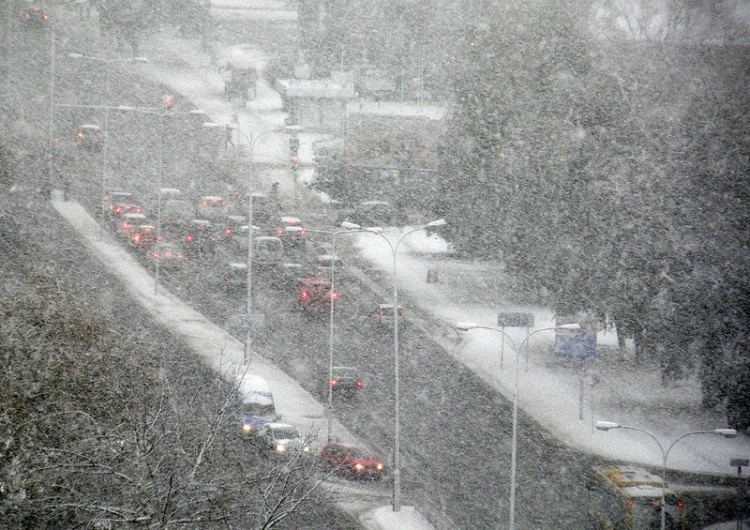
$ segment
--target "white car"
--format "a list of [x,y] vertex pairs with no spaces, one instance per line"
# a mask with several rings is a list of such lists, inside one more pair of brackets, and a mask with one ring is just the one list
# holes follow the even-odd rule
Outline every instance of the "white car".
[[298,430],[292,425],[284,423],[268,423],[259,428],[257,432],[257,436],[264,445],[275,454],[280,455],[309,454],[310,448],[305,438],[299,434]]

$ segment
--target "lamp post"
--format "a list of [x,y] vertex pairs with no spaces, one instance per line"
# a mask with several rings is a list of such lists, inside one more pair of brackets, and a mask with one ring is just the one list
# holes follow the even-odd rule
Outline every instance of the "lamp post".
[[666,479],[666,474],[668,457],[671,450],[678,442],[687,437],[695,435],[703,435],[714,434],[729,438],[737,437],[737,430],[722,428],[704,431],[696,431],[685,433],[677,438],[665,449],[661,442],[651,433],[640,428],[622,425],[614,422],[602,421],[598,421],[595,426],[597,430],[606,431],[614,429],[623,429],[636,431],[644,434],[652,439],[660,449],[662,458],[662,477],[660,507],[660,526],[661,530],[666,530],[666,498],[665,491],[667,486]]
[[[518,359],[520,348],[516,352],[516,373],[514,389],[514,396],[512,438],[512,447],[514,450],[515,446],[517,424],[517,406],[518,384]],[[469,331],[473,329],[484,329],[493,331],[501,334],[503,339],[507,337],[513,346],[513,340],[506,332],[499,328],[487,326],[483,326],[473,323],[464,322],[456,324],[456,328],[462,331]],[[515,451],[512,449],[512,460],[511,465],[512,469],[511,478],[511,499],[510,508],[512,514],[514,510],[515,485]],[[514,515],[511,515],[509,526],[512,530],[514,523]]]
[[516,358],[513,404],[512,427],[511,458],[511,478],[510,501],[509,509],[510,513],[509,518],[509,530],[515,530],[515,504],[517,481],[517,442],[518,420],[518,402],[519,394],[518,390],[519,384],[519,359],[524,346],[527,344],[532,335],[545,331],[551,331],[561,329],[575,330],[580,329],[579,324],[567,324],[561,326],[542,328],[536,330],[528,334],[520,344]]
[[393,499],[392,508],[395,513],[401,510],[401,483],[400,454],[400,368],[398,303],[397,266],[397,254],[400,243],[410,234],[428,228],[443,226],[447,223],[444,219],[439,219],[409,230],[401,235],[394,245],[381,233],[374,230],[378,228],[363,228],[363,231],[375,233],[383,238],[389,246],[392,254],[393,309],[394,331],[394,393],[395,397],[394,410],[394,444]]
[[105,110],[104,125],[104,131],[102,152],[102,190],[100,220],[100,238],[103,238],[103,231],[106,206],[107,164],[107,156],[108,142],[107,137],[109,133],[108,126],[110,105],[109,107],[108,102],[111,88],[110,83],[111,72],[110,65],[114,63],[127,62],[149,62],[149,59],[144,57],[136,57],[121,59],[107,59],[85,55],[77,53],[69,53],[68,58],[86,60],[102,63],[107,65],[105,75],[105,84],[104,105],[100,106]]
[[[513,391],[512,420],[511,457],[511,468],[509,506],[509,522],[508,529],[515,530],[515,504],[517,481],[517,443],[518,421],[519,376],[520,366],[519,359],[524,346],[527,344],[531,336],[544,331],[549,331],[562,329],[573,330],[580,329],[580,325],[576,323],[551,327],[541,328],[527,334],[516,351],[515,362],[515,369]],[[462,331],[468,331],[474,329],[485,329],[497,332],[508,338],[513,345],[513,339],[502,330],[498,328],[486,326],[482,326],[474,323],[459,323],[455,326]]]
[[[245,363],[249,363],[251,358],[252,340],[252,318],[253,314],[252,287],[253,241],[253,203],[252,196],[254,185],[254,168],[249,172],[248,191],[248,240],[247,263],[247,320],[244,356]],[[254,150],[256,143],[261,137],[274,133],[282,132],[286,129],[271,129],[263,131],[253,137],[249,137],[238,127],[229,127],[238,131],[239,135],[244,138],[249,144],[249,153],[248,155],[251,166],[254,164]],[[229,126],[219,124],[211,122],[205,122],[202,127],[209,128],[220,128],[225,129]]]
[[[157,243],[162,240],[161,227],[162,209],[161,192],[163,176],[163,138],[165,133],[164,126],[164,121],[165,117],[175,116],[196,115],[205,115],[204,111],[200,109],[195,109],[183,112],[174,112],[170,110],[172,103],[172,96],[164,96],[164,105],[162,109],[154,108],[143,108],[127,106],[118,106],[116,109],[123,112],[131,112],[156,116],[159,117],[157,178],[157,216],[156,237]],[[155,269],[154,294],[158,294],[158,290],[160,271],[160,265],[161,255],[154,262]]]
[[335,231],[331,231],[310,229],[309,232],[326,234],[331,236],[331,289],[329,333],[329,352],[328,375],[327,404],[327,414],[328,418],[327,427],[327,440],[329,443],[332,439],[332,427],[331,427],[333,411],[333,370],[334,348],[334,306],[335,280],[336,252],[335,248],[336,236],[344,234],[350,234],[366,232],[379,233],[376,229],[364,229],[358,225],[344,221],[340,226],[346,230]]

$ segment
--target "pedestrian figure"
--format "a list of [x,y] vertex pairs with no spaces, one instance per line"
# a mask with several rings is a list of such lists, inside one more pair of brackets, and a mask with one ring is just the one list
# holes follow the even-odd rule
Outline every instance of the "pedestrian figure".
[[282,208],[281,209],[279,186],[279,182],[274,182],[271,186],[269,194],[269,202],[271,209],[275,209],[276,211],[281,212]]
[[233,146],[231,147],[235,147],[235,145],[233,139],[233,134],[232,129],[233,128],[226,124],[225,129],[225,149],[228,149],[229,145]]

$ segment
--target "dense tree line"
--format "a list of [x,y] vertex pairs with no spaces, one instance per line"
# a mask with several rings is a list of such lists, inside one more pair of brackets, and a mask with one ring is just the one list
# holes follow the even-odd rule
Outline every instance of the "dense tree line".
[[[127,293],[76,246],[74,234],[64,228],[43,203],[31,210],[19,205],[17,195],[3,200],[0,239],[3,249],[12,249],[0,267],[3,305],[0,321],[0,384],[4,388],[0,409],[0,528],[86,528],[97,522],[117,528],[145,527],[164,528],[179,524],[197,528],[349,527],[344,516],[330,509],[318,493],[312,458],[273,461],[242,437],[233,407],[237,406],[232,385],[208,368],[174,335],[153,325],[129,300]],[[33,218],[35,223],[14,221]]]
[[[473,257],[501,258],[518,299],[550,304],[561,314],[587,313],[617,326],[621,341],[632,337],[638,358],[658,359],[666,382],[701,370],[706,406],[729,400],[730,422],[742,427],[750,426],[749,407],[736,401],[750,381],[748,361],[748,249],[750,138],[749,109],[748,21],[740,18],[735,3],[659,4],[645,0],[634,2],[494,2],[480,1],[462,3],[460,15],[453,3],[416,5],[412,2],[385,2],[381,10],[427,17],[429,24],[413,22],[404,33],[405,42],[428,42],[443,51],[442,58],[427,64],[427,78],[439,79],[452,113],[437,172],[419,186],[435,192],[410,203],[449,220],[444,232],[458,250]],[[317,185],[341,196],[358,192],[373,176],[331,155],[322,157]],[[394,71],[395,55],[410,57],[403,46],[379,58]]]

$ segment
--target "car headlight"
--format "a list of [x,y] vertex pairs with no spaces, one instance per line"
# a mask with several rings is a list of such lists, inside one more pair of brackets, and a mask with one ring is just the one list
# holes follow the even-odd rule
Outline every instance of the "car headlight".
[[307,453],[310,451],[310,447],[308,445],[304,445],[302,449],[302,452]]
[[383,467],[384,466],[380,463],[378,463],[376,467],[378,471],[382,471]]
[[248,424],[243,424],[242,428],[245,433],[249,433],[252,429],[252,425]]
[[355,467],[355,470],[360,471],[363,469],[363,465],[361,463],[357,463],[354,467]]
[[278,453],[282,453],[286,451],[286,446],[283,444],[277,444],[276,446],[276,450]]

